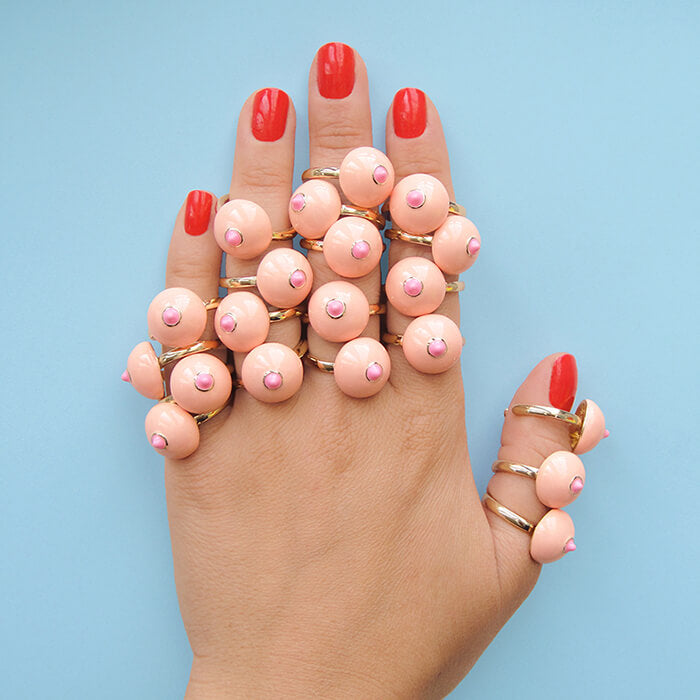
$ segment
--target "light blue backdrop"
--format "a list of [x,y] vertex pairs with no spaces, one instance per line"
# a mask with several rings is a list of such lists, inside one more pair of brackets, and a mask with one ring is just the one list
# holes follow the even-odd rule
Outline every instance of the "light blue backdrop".
[[148,403],[118,382],[126,354],[145,335],[144,306],[161,287],[171,220],[189,188],[227,189],[237,113],[247,94],[270,84],[288,90],[299,110],[298,169],[307,161],[305,86],[315,48],[334,39],[357,47],[369,67],[377,144],[383,145],[382,123],[394,91],[409,84],[425,89],[443,114],[457,188],[485,238],[481,260],[469,274],[463,317],[468,423],[475,473],[483,490],[498,441],[503,406],[532,365],[550,351],[573,351],[579,360],[581,396],[590,395],[604,407],[613,436],[585,460],[589,476],[585,497],[570,509],[576,519],[578,552],[545,570],[536,590],[452,697],[652,698],[694,696],[697,669],[698,347],[698,148],[700,14],[697,3],[353,2],[349,3],[11,2],[3,0],[0,17],[2,254],[4,365],[0,503],[2,537],[0,695],[5,698],[175,698],[183,692],[191,659],[175,599],[160,461],[144,442],[142,422]]

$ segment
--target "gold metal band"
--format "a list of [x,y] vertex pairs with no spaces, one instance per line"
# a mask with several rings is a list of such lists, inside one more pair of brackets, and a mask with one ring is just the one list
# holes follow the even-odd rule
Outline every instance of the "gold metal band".
[[374,209],[361,208],[350,205],[342,204],[341,209],[340,216],[352,216],[364,218],[377,226],[380,230],[384,228],[386,221],[385,217]]
[[334,362],[326,361],[321,360],[307,353],[303,358],[320,370],[329,373],[334,373]]
[[[381,315],[386,313],[386,304],[369,304],[369,316],[377,315]],[[302,319],[306,323],[310,322],[309,321],[308,313],[304,313]]]
[[229,405],[227,401],[227,403],[219,407],[208,412],[194,415],[194,419],[198,426],[200,425],[217,415],[227,406]]
[[433,236],[432,234],[421,235],[411,234],[395,227],[394,227],[383,232],[385,237],[391,240],[400,240],[411,243],[427,246],[432,246]]
[[449,201],[449,213],[461,216],[466,216],[466,208],[462,205],[455,202]]
[[319,167],[317,168],[310,168],[305,170],[302,174],[302,181],[305,182],[311,179],[338,179],[340,170],[338,167]]
[[450,293],[451,292],[459,292],[465,290],[465,283],[462,281],[454,281],[452,282],[446,282],[446,292]]
[[496,460],[492,465],[492,470],[494,473],[501,472],[514,474],[532,479],[536,479],[539,469],[534,467],[520,463],[514,462],[507,460]]
[[221,342],[214,340],[207,340],[197,342],[187,346],[170,350],[163,353],[158,357],[158,363],[162,369],[166,364],[177,361],[189,355],[205,352],[218,348]]
[[501,518],[514,527],[530,535],[536,526],[521,516],[507,508],[495,499],[487,492],[482,499],[483,505],[490,511]]
[[214,297],[209,300],[204,302],[205,308],[206,310],[210,310],[218,308],[219,305],[221,301],[222,300],[218,297]]
[[279,309],[269,312],[270,322],[278,322],[283,321],[288,319],[302,316],[304,312],[298,307],[293,307],[285,309]]
[[[296,233],[295,229],[293,227],[289,227],[289,228],[277,231],[273,231],[272,236],[272,240],[288,240],[293,238]],[[230,194],[226,194],[218,198],[217,206],[217,210],[230,200]]]
[[382,341],[386,343],[400,346],[402,345],[403,335],[401,334],[395,334],[386,332],[381,335]]
[[219,278],[219,286],[223,288],[232,289],[248,288],[256,286],[256,276],[248,276],[242,277]]
[[522,404],[517,404],[512,406],[510,410],[517,416],[527,416],[553,418],[563,422],[568,426],[580,430],[582,424],[582,420],[578,415],[549,406],[544,405]]

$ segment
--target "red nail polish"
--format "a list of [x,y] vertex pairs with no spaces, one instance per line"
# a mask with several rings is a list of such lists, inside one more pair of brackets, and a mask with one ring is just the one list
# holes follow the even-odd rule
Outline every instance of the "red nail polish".
[[564,354],[556,359],[553,365],[550,382],[549,399],[552,406],[563,410],[570,411],[574,402],[577,385],[577,368],[576,361],[573,355],[569,354]]
[[393,121],[395,134],[402,138],[414,138],[419,136],[425,131],[427,120],[426,96],[423,91],[415,88],[404,88],[396,93],[393,103]]
[[213,199],[212,195],[206,191],[194,190],[189,193],[187,197],[186,203],[184,224],[186,233],[195,236],[201,235],[207,231],[210,218]]
[[342,43],[328,43],[320,48],[317,54],[317,84],[320,93],[324,98],[339,99],[347,97],[353,90],[355,78],[355,56],[352,48]]
[[254,98],[252,115],[251,128],[254,137],[260,141],[270,142],[278,140],[285,133],[289,104],[289,97],[284,91],[274,88],[266,88],[257,92]]

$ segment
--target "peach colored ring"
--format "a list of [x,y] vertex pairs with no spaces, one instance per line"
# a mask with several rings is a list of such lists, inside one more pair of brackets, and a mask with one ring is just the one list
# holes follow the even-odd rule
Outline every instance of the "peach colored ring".
[[[299,359],[303,359],[307,353],[308,347],[308,343],[306,339],[300,339],[299,341],[292,349]],[[233,388],[245,388],[241,378],[233,379]]]
[[575,551],[576,547],[574,540],[574,524],[570,517],[565,511],[558,509],[549,510],[536,525],[506,507],[487,492],[481,500],[485,508],[509,524],[531,536],[530,549],[530,556],[539,563],[549,563],[559,559],[569,552]]
[[[272,240],[289,240],[294,238],[296,231],[292,226],[288,228],[272,232]],[[218,198],[217,210],[219,209],[231,199],[230,194],[226,194]]]
[[553,453],[544,460],[539,468],[507,460],[498,460],[493,463],[492,468],[493,473],[508,473],[532,479],[535,483],[536,495],[543,504],[551,508],[561,508],[573,502],[583,490],[585,482],[585,469],[580,458],[571,452],[562,450]]
[[594,401],[585,398],[579,405],[573,413],[545,405],[517,404],[510,407],[515,416],[527,416],[553,418],[566,424],[570,431],[570,440],[571,450],[576,454],[582,454],[591,450],[604,438],[608,437],[609,433],[605,426],[605,419],[602,411]]

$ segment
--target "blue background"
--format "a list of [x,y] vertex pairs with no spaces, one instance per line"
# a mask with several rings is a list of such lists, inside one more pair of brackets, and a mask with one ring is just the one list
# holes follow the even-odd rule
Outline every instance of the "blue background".
[[162,287],[167,243],[173,218],[189,188],[228,189],[238,109],[253,90],[271,84],[290,92],[299,113],[297,168],[306,163],[306,79],[313,53],[325,41],[346,41],[361,53],[369,68],[377,145],[383,147],[383,117],[396,90],[409,84],[426,90],[443,115],[457,189],[485,238],[482,256],[467,278],[463,318],[467,418],[475,474],[483,490],[498,441],[502,412],[516,386],[540,357],[557,350],[573,351],[579,360],[580,396],[591,395],[605,410],[613,436],[587,457],[587,495],[570,508],[577,525],[578,552],[544,571],[539,585],[452,697],[689,697],[694,694],[697,665],[698,582],[697,531],[698,250],[700,15],[697,3],[385,2],[343,3],[3,2],[0,18],[3,362],[10,371],[3,383],[0,520],[2,534],[0,696],[8,698],[174,698],[183,693],[191,660],[173,585],[161,461],[144,442],[142,422],[148,403],[118,382],[128,350],[145,336],[145,304]]

